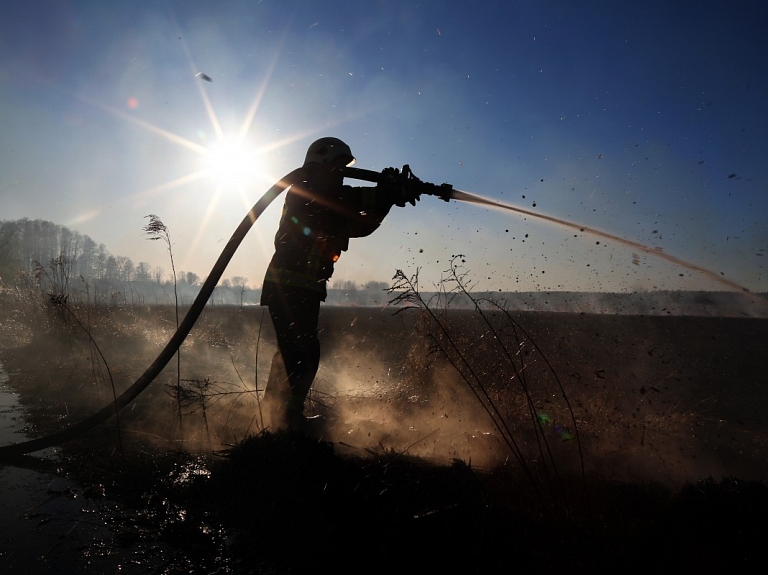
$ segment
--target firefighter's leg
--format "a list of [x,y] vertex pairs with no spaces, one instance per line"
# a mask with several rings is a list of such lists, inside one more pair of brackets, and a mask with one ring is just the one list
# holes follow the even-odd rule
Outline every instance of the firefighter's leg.
[[286,405],[286,417],[288,425],[294,427],[301,427],[304,422],[304,411],[305,401],[319,367],[320,347],[317,330],[319,310],[319,299],[313,296],[302,300],[296,304],[294,318],[289,327],[291,335],[291,346],[284,352],[283,357],[292,393],[291,401]]
[[[303,419],[304,403],[317,371],[319,364],[320,350],[317,330],[320,300],[314,293],[298,290],[292,292],[284,292],[278,303],[269,307],[276,334],[284,371],[287,375],[290,387],[290,395],[287,401],[281,404],[285,423],[290,427],[300,426]],[[277,369],[273,360],[273,370]],[[275,378],[276,383],[278,379],[277,372]],[[275,387],[276,393],[279,388]]]
[[302,407],[299,411],[303,412],[303,405],[313,382],[319,367],[320,351],[320,345],[316,334],[304,337],[300,345],[301,350],[299,363],[291,367],[289,371],[291,375],[290,380],[291,387],[294,397],[301,399],[301,403]]
[[285,417],[286,407],[292,399],[292,391],[284,364],[281,352],[278,350],[274,355],[272,361],[268,381],[265,389],[264,402],[262,407],[265,420],[263,423],[264,427],[268,427],[274,429],[282,429],[286,426]]

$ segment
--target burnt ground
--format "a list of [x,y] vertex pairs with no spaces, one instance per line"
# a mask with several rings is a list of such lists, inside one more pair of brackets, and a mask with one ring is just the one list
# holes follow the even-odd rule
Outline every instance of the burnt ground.
[[[109,557],[109,570],[142,573],[291,573],[453,569],[481,573],[530,569],[540,571],[718,572],[765,567],[763,517],[768,513],[767,382],[763,366],[768,320],[744,318],[629,316],[546,313],[495,314],[487,324],[471,312],[453,311],[437,318],[446,331],[417,313],[365,308],[324,308],[321,321],[324,356],[309,410],[320,415],[313,438],[262,430],[253,393],[254,362],[264,374],[274,349],[269,328],[257,309],[220,308],[208,311],[181,352],[184,399],[180,425],[173,367],[121,416],[119,435],[115,420],[64,446],[49,471],[74,482],[65,495],[98,507],[112,535],[99,533],[70,551],[71,572],[83,572]],[[2,361],[38,435],[76,420],[109,399],[108,378],[79,329],[48,318],[33,325],[20,316],[5,316],[2,325]],[[92,331],[119,391],[143,371],[173,327],[168,310],[121,310],[93,318]],[[469,388],[478,385],[502,415],[507,429],[495,427]],[[33,534],[4,535],[6,547],[20,545]],[[478,376],[462,380],[440,349],[456,364]],[[13,552],[4,551],[5,563],[21,571]]]

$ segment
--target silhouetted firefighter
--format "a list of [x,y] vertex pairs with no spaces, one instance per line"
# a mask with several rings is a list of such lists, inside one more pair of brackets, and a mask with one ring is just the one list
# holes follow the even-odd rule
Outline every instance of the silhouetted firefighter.
[[354,187],[343,184],[344,169],[354,163],[355,159],[349,146],[337,138],[325,137],[310,144],[303,166],[284,178],[290,184],[275,241],[275,253],[267,269],[260,303],[268,307],[277,337],[278,351],[273,358],[265,395],[265,408],[271,419],[272,427],[303,431],[305,427],[304,403],[319,366],[320,350],[318,335],[318,321],[320,302],[325,300],[327,294],[326,285],[342,252],[348,249],[350,238],[367,236],[379,227],[393,205],[403,207],[409,202],[414,206],[420,195],[416,179],[405,177],[397,169],[388,168],[383,171],[375,187]]

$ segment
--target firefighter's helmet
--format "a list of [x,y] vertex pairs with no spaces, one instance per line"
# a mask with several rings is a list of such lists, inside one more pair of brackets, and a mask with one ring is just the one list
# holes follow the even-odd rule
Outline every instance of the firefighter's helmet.
[[317,163],[339,167],[351,166],[355,162],[355,158],[352,153],[350,147],[340,139],[332,137],[325,137],[315,141],[309,146],[304,163]]

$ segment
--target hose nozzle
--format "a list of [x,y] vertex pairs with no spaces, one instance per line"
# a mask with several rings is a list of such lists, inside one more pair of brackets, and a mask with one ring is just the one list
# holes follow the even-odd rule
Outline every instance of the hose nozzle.
[[[401,181],[403,185],[407,187],[414,193],[418,195],[424,194],[438,197],[444,201],[448,202],[452,199],[454,190],[452,184],[444,183],[439,185],[427,182],[423,182],[415,176],[411,170],[409,165],[405,164],[397,176]],[[351,167],[344,167],[343,172],[345,177],[377,183],[381,181],[385,176],[381,172]]]

